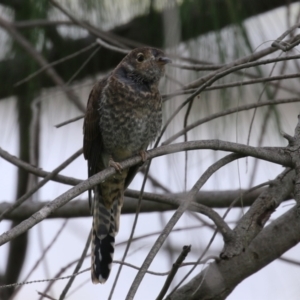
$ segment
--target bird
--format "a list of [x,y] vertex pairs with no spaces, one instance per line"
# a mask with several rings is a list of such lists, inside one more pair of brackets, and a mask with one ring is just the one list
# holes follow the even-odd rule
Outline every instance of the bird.
[[122,169],[120,162],[135,155],[140,155],[144,163],[147,157],[146,152],[148,146],[157,138],[162,126],[162,101],[158,87],[160,79],[164,76],[166,64],[171,63],[171,59],[165,55],[163,51],[155,48],[143,47],[131,50],[121,61],[112,72],[96,83],[90,92],[83,124],[83,151],[84,157],[87,161],[89,177],[109,167],[113,167],[117,170],[114,175],[97,185],[93,189],[93,200],[91,206],[91,191],[89,191],[89,199],[93,217],[91,251],[91,277],[94,284],[105,283],[109,276],[113,260],[115,237],[118,232],[120,215],[123,203],[124,191],[128,186],[137,172],[139,166]]

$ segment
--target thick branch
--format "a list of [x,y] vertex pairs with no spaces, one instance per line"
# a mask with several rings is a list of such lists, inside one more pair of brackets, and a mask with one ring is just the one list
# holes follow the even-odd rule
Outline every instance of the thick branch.
[[[262,192],[267,189],[258,189],[248,194],[246,190],[210,191],[200,191],[195,198],[195,202],[211,208],[225,208],[231,205],[234,199],[238,198],[243,194],[243,201],[236,201],[234,207],[246,207],[251,205],[259,195]],[[185,194],[165,194],[163,195],[143,192],[143,200],[140,212],[142,213],[167,211],[176,209],[179,203],[171,200],[176,199],[184,198]],[[73,200],[49,215],[48,218],[65,218],[88,217],[90,216],[89,206],[87,200]],[[9,214],[3,219],[12,220],[18,220],[20,221],[28,218],[51,201],[46,202],[34,202],[26,203]],[[122,209],[122,214],[130,214],[136,212],[136,206],[140,191],[128,190],[125,193],[124,205]],[[12,203],[6,202],[2,202],[0,205],[0,214],[10,207]],[[285,200],[292,199],[289,195]]]
[[207,300],[210,299],[225,299],[241,281],[258,271],[279,257],[294,246],[300,241],[300,225],[299,210],[296,206],[274,221],[263,230],[257,236],[246,250],[239,255],[227,260],[222,260],[214,262],[188,283],[167,297],[168,300],[195,299]]
[[[201,141],[194,141],[169,145],[156,148],[148,151],[147,154],[148,158],[152,158],[172,153],[176,153],[182,151],[186,151],[204,149],[216,150],[230,152],[234,152],[246,156],[250,156],[289,167],[293,166],[290,156],[284,152],[284,148],[256,147],[246,146],[246,145],[218,140],[203,140]],[[0,148],[0,156],[11,163],[36,175],[42,177],[49,175],[49,172],[38,169],[27,163],[20,160],[6,151]],[[56,175],[53,179],[55,181],[67,184],[74,185],[79,184],[81,181],[77,179],[60,175]]]
[[[233,154],[229,154],[212,165],[207,169],[195,184],[188,194],[188,195],[180,205],[167,224],[159,236],[148,254],[134,280],[126,297],[126,300],[130,300],[133,299],[141,282],[145,275],[147,270],[161,247],[165,241],[171,231],[182,215],[188,208],[192,202],[196,194],[210,177],[219,169],[225,165],[233,161],[242,157],[241,155]],[[219,232],[223,235],[224,240],[230,239],[232,231],[224,221],[211,216],[209,216],[215,223],[218,228]]]
[[221,254],[221,258],[228,258],[240,254],[251,242],[255,237],[263,228],[266,223],[269,219],[271,215],[283,200],[285,198],[292,193],[294,189],[295,171],[288,169],[278,176],[269,187],[263,192],[239,221],[234,230],[235,236],[229,243],[225,244],[224,248]]

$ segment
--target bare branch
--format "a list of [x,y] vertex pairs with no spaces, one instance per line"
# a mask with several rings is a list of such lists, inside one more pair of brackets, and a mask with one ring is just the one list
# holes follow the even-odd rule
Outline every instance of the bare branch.
[[4,28],[16,41],[33,59],[39,63],[41,67],[46,68],[45,72],[53,81],[57,85],[63,90],[70,101],[75,104],[77,108],[83,112],[85,111],[85,108],[78,98],[70,88],[65,85],[63,80],[56,72],[52,67],[48,67],[49,65],[45,58],[17,31],[12,25],[12,24],[8,22],[2,18],[0,18],[0,26]]
[[[89,246],[90,246],[92,235],[92,231],[90,231],[90,233],[88,237],[84,248],[80,258],[73,272],[73,275],[77,274],[79,271],[83,263],[88,251]],[[59,298],[59,300],[63,300],[75,279],[75,276],[74,276],[70,278],[67,284],[61,294]]]
[[290,155],[295,171],[296,175],[295,180],[295,186],[294,195],[296,202],[297,200],[298,205],[300,205],[300,113],[298,116],[298,121],[296,126],[295,129],[294,137],[291,137],[285,133],[284,136],[289,142],[289,144],[287,147],[286,152]]
[[13,22],[12,25],[13,26],[18,29],[26,29],[34,27],[39,27],[54,26],[67,25],[72,26],[77,25],[70,21],[62,20],[57,21],[44,19],[36,19],[34,20],[30,20]]
[[162,300],[167,291],[177,272],[182,263],[183,262],[190,251],[191,247],[191,245],[187,246],[184,246],[181,253],[180,254],[176,261],[173,265],[171,270],[169,274],[161,291],[156,299],[157,300]]
[[296,206],[275,220],[262,231],[257,236],[247,248],[239,255],[227,260],[222,260],[212,263],[205,269],[188,283],[167,297],[166,300],[197,299],[207,300],[210,299],[225,299],[239,283],[262,268],[281,256],[285,252],[300,242],[300,232],[298,229],[300,225],[299,210]]
[[234,113],[238,112],[266,106],[271,105],[285,104],[297,102],[300,102],[300,98],[290,98],[288,99],[282,99],[271,101],[266,101],[257,103],[243,105],[233,108],[228,109],[218,113],[212,114],[207,117],[201,119],[187,126],[182,130],[172,136],[161,144],[165,145],[169,144],[192,129],[200,125],[220,117],[228,115]]
[[[235,71],[236,71],[257,66],[259,66],[277,62],[299,59],[300,55],[291,55],[289,56],[285,56],[267,59],[243,63],[238,66],[235,66]],[[174,64],[174,63],[169,66],[182,69],[198,71],[206,70],[205,67],[208,70],[218,70],[226,66],[227,65],[221,64],[223,65],[214,65],[216,64],[210,65],[194,65]]]
[[[7,151],[3,150],[0,146],[0,157],[1,157],[7,161],[18,167],[23,169],[30,173],[31,173],[40,177],[44,177],[48,176],[51,172],[44,171],[29,164],[10,154]],[[74,178],[61,175],[57,175],[51,180],[58,182],[70,185],[75,185],[79,184],[82,180],[76,179]]]
[[97,38],[96,41],[99,45],[110,50],[124,54],[127,54],[131,51],[129,50],[128,50],[114,46],[107,43],[101,39],[99,38]]
[[[255,200],[265,189],[259,189],[256,191],[252,191],[249,194],[246,190],[210,191],[199,191],[195,198],[195,203],[197,203],[212,208],[225,208],[231,205],[234,199],[239,199],[242,194],[243,198],[243,204],[235,200],[233,207],[246,207],[251,205]],[[185,193],[165,194],[163,195],[144,192],[140,213],[157,212],[162,212],[176,209],[180,203],[181,199],[185,198],[187,194]],[[47,218],[65,218],[90,217],[90,212],[88,202],[88,200],[73,200],[50,214]],[[6,220],[23,220],[28,218],[46,205],[50,203],[50,201],[44,202],[36,202],[24,203],[21,207],[16,209],[5,217]],[[136,212],[136,205],[140,192],[141,191],[128,190],[124,193],[128,195],[124,200],[124,204],[122,210],[122,214],[131,214]],[[0,205],[0,213],[6,210],[11,204],[3,201]],[[198,208],[190,205],[189,210],[199,212]],[[285,200],[291,199],[291,196],[287,196]],[[173,199],[179,199],[176,201]]]
[[259,233],[261,231],[275,209],[287,195],[291,194],[294,188],[294,184],[295,172],[287,169],[278,176],[269,187],[269,188],[264,191],[240,220],[234,230],[235,236],[230,242],[225,244],[223,251],[221,253],[221,258],[229,258],[240,254],[251,242]]
[[48,295],[37,291],[38,295],[42,296],[43,298],[47,298],[52,300],[56,300],[56,299]]
[[37,191],[49,181],[62,170],[65,168],[72,162],[81,155],[82,151],[82,149],[81,149],[76,152],[64,162],[55,169],[50,173],[33,188],[26,193],[22,196],[13,204],[3,212],[1,213],[0,218],[0,222],[2,221],[4,217],[18,207]]
[[[136,276],[126,297],[126,300],[130,300],[133,299],[140,284],[149,266],[158,252],[164,242],[175,225],[182,215],[187,209],[193,200],[196,193],[204,184],[209,178],[213,174],[220,168],[229,163],[241,157],[240,155],[235,154],[231,154],[221,159],[207,169],[196,183],[189,193],[187,198],[181,204],[169,221],[158,238],[148,254],[142,265],[140,270]],[[225,222],[221,218],[216,223],[216,219],[213,219],[216,225],[222,234],[225,239],[229,238],[231,230]]]
[[[186,86],[187,89],[193,88],[197,88],[200,84],[202,89],[207,86],[208,86],[213,82],[218,79],[225,76],[226,75],[236,71],[244,68],[244,65],[250,62],[255,61],[267,55],[277,51],[278,49],[271,46],[267,48],[249,55],[239,59],[227,64],[222,68],[218,70],[200,78],[193,82],[187,85]],[[298,43],[298,40],[299,36],[295,36],[288,40],[287,42],[293,44],[296,40]]]
[[93,48],[97,45],[97,43],[93,43],[88,46],[72,54],[62,58],[54,62],[50,63],[49,63],[37,71],[31,74],[30,75],[14,84],[14,87],[17,87],[35,77],[44,71],[54,66],[64,62],[77,56]]
[[[245,156],[250,156],[289,167],[293,167],[290,156],[283,152],[284,148],[256,147],[246,146],[246,145],[218,140],[203,140],[201,141],[194,141],[163,146],[147,151],[148,158],[152,158],[172,153],[201,149],[207,149],[239,153]],[[1,157],[15,165],[26,170],[31,173],[41,177],[47,176],[50,173],[34,167],[29,164],[22,161],[16,157],[11,155],[0,147],[0,157]],[[81,180],[60,175],[56,175],[53,179],[55,181],[72,185],[76,185],[82,182]],[[128,162],[132,160],[130,159],[125,161]]]
[[52,5],[58,9],[72,21],[72,22],[89,31],[89,33],[99,38],[104,39],[109,42],[115,45],[122,46],[124,45],[118,41],[123,41],[127,39],[125,39],[117,36],[112,33],[102,31],[89,24],[78,19],[74,16],[58,2],[54,0],[49,0]]
[[[60,228],[55,235],[47,247],[46,247],[41,256],[36,262],[27,275],[23,281],[25,281],[26,282],[31,275],[38,266],[42,261],[51,248],[55,243],[57,239],[58,238],[65,227],[68,221],[68,219],[66,219],[62,224]],[[22,287],[22,285],[15,289],[15,290],[12,296],[12,298],[16,297],[17,293],[19,292]]]
[[[288,166],[291,166],[291,160],[289,156],[281,151],[268,148],[257,148],[234,143],[227,142],[216,140],[210,140],[206,141],[196,141],[164,146],[147,151],[147,158],[151,159],[154,157],[176,152],[199,149],[210,149],[237,152],[238,157],[249,155],[258,158]],[[64,193],[58,197],[49,204],[33,215],[29,218],[7,232],[3,233],[0,237],[0,245],[5,243],[26,231],[47,217],[52,212],[65,204],[75,197],[90,189],[116,172],[115,168],[108,168],[103,171],[91,177],[87,180],[80,183],[75,187]],[[121,166],[125,169],[136,164],[141,162],[141,156],[137,156],[132,158],[128,159],[121,163]],[[184,206],[184,210],[188,207],[190,201],[186,201],[187,207]],[[4,154],[1,148],[0,157]],[[214,219],[213,215],[209,216]],[[219,221],[224,223],[222,219]]]
[[81,116],[75,117],[73,118],[63,122],[55,125],[56,128],[59,128],[66,125],[79,120],[84,118],[84,115],[79,115]]

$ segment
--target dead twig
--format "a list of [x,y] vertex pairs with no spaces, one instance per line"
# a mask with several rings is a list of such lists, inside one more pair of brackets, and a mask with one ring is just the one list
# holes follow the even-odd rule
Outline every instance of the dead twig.
[[166,293],[178,270],[182,263],[184,261],[191,249],[191,245],[187,246],[184,246],[181,253],[180,254],[176,261],[173,265],[171,270],[167,278],[161,291],[156,299],[157,300],[162,300]]

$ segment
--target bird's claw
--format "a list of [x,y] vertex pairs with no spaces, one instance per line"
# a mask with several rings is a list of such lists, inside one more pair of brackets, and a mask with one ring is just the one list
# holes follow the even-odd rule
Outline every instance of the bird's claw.
[[141,150],[139,153],[141,157],[143,162],[145,162],[147,159],[147,152],[145,150]]
[[123,168],[122,167],[118,162],[115,162],[111,157],[109,160],[109,166],[115,168],[116,171],[120,173],[122,173]]

